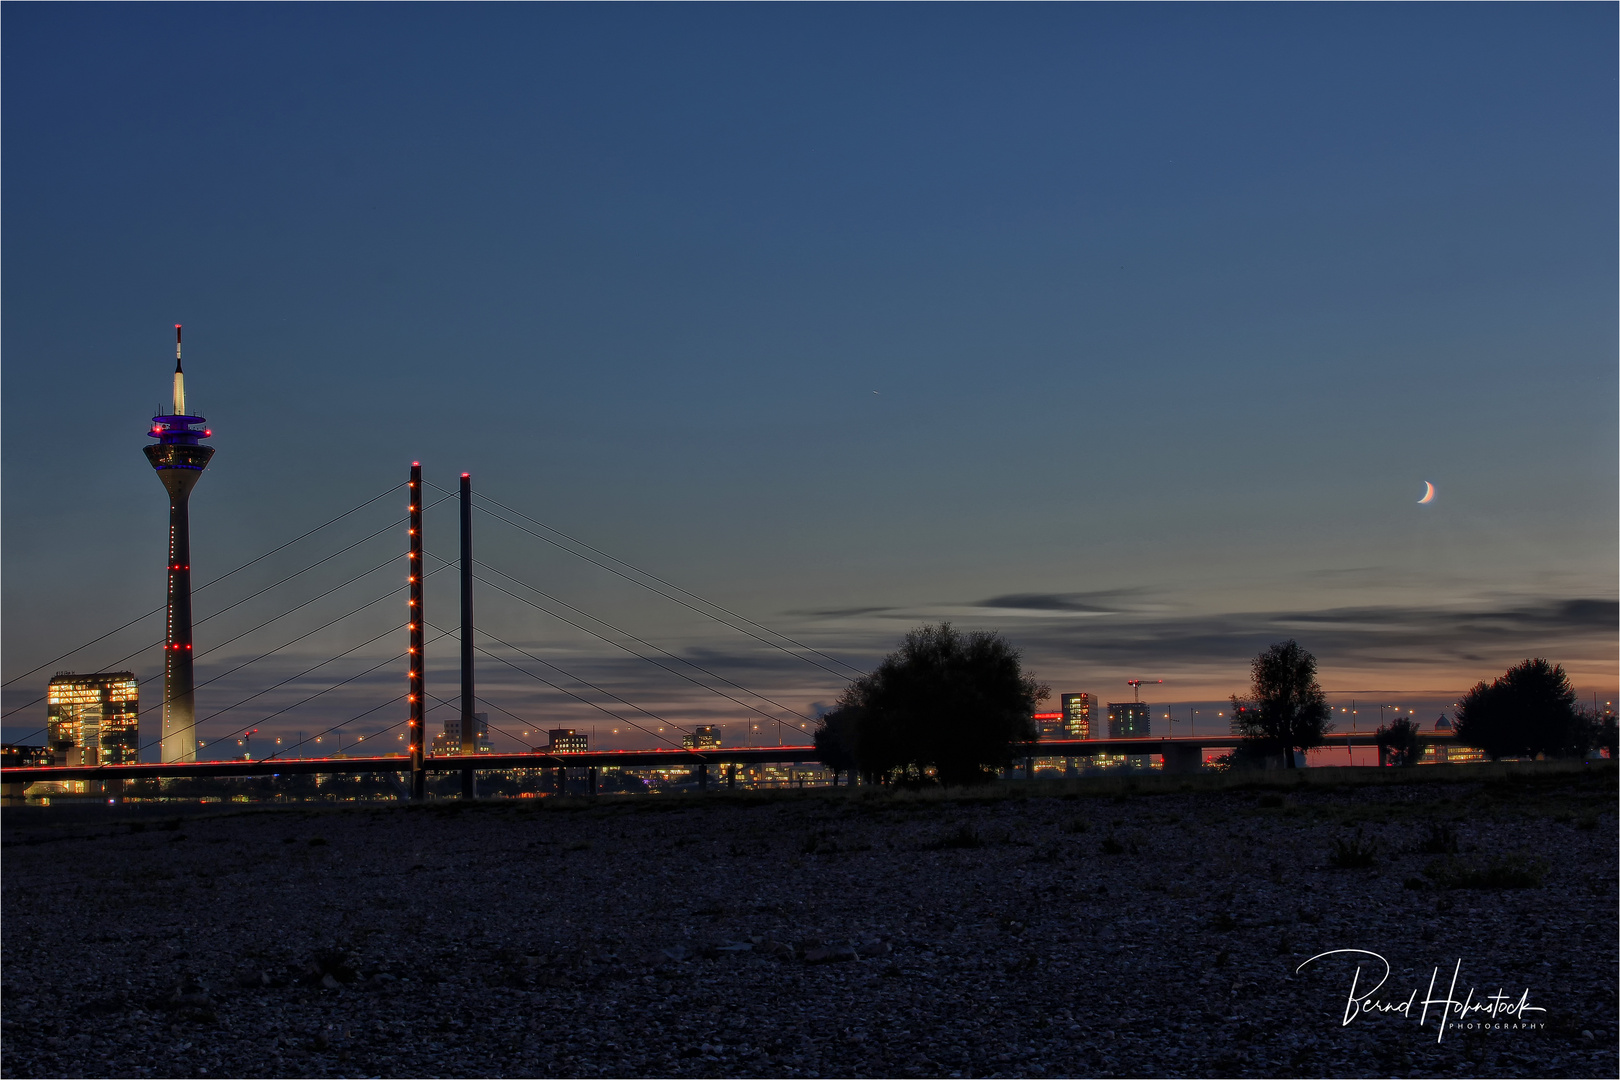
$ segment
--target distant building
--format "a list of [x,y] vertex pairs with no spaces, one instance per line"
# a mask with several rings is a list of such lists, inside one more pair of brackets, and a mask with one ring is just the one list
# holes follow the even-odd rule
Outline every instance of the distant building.
[[47,742],[55,765],[90,765],[136,763],[139,755],[139,715],[138,682],[132,672],[81,674],[61,672],[51,679],[48,689]]
[[1039,739],[1044,740],[1062,738],[1064,733],[1062,720],[1064,714],[1060,711],[1055,712],[1037,712],[1033,714],[1033,719],[1036,725]]
[[0,748],[0,764],[7,768],[47,766],[51,764],[51,753],[49,747],[41,745],[3,744]]
[[1484,751],[1472,747],[1449,744],[1430,744],[1422,747],[1417,764],[1469,763],[1484,761],[1486,757]]
[[715,725],[701,725],[694,728],[692,732],[684,735],[682,741],[683,748],[689,750],[696,750],[719,749],[721,745],[721,737],[719,727]]
[[1092,722],[1093,702],[1089,693],[1065,693],[1061,697],[1064,737],[1071,739],[1092,739]]
[[[456,755],[461,753],[461,727],[460,714],[456,713],[446,719],[443,731],[432,738],[431,754],[439,756]],[[476,752],[482,754],[492,753],[487,713],[473,713],[477,741]]]
[[[1419,760],[1419,764],[1460,763],[1484,761],[1486,756],[1482,750],[1453,742],[1429,744],[1423,747]],[[1454,731],[1452,721],[1442,713],[1433,727],[1436,732],[1450,733]]]
[[548,733],[548,744],[543,750],[550,753],[583,753],[588,751],[588,737],[574,729],[550,729]]
[[1109,738],[1124,738],[1150,735],[1150,706],[1146,703],[1132,702],[1130,703],[1111,703],[1107,704]]

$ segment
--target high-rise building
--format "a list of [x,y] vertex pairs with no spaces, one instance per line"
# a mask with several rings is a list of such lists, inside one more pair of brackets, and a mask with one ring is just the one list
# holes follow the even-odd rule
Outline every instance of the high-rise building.
[[1092,717],[1093,703],[1089,693],[1067,693],[1061,695],[1064,737],[1071,739],[1092,739]]
[[[431,753],[436,756],[456,755],[461,753],[462,739],[461,718],[458,712],[445,719],[444,730],[433,737]],[[488,713],[473,713],[476,741],[476,752],[482,754],[493,753],[489,734]]]
[[1124,738],[1150,735],[1150,707],[1147,703],[1132,702],[1128,703],[1107,703],[1109,738]]
[[196,751],[191,592],[191,561],[189,541],[189,496],[215,451],[200,440],[212,436],[204,417],[188,413],[180,355],[181,327],[176,325],[176,366],[173,378],[172,413],[154,416],[148,435],[159,442],[142,448],[169,495],[170,509],[167,612],[161,755],[162,763],[196,761]]
[[82,674],[60,672],[50,680],[48,688],[48,744],[57,765],[94,765],[136,763],[139,755],[139,719],[138,682],[133,672]]
[[683,735],[682,743],[683,749],[692,750],[719,749],[722,741],[718,725],[701,725],[694,728],[692,732]]

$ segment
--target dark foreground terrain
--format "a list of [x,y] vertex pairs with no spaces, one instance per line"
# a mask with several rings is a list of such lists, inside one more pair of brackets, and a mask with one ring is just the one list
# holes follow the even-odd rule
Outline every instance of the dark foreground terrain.
[[[1613,769],[1514,775],[1420,769],[1424,783],[1326,785],[1327,769],[1294,788],[1134,791],[1103,781],[1067,789],[1003,785],[981,798],[893,797],[866,790],[768,795],[648,796],[562,802],[143,812],[117,807],[11,809],[4,813],[2,1073],[6,1076],[1268,1075],[1611,1076],[1616,1075],[1616,792]],[[1471,1017],[1438,1034],[1416,1019],[1436,968],[1442,998],[1460,961],[1455,997],[1502,995],[1546,1012]],[[1378,999],[1415,1008],[1343,1021],[1355,963],[1341,955],[1295,970],[1308,957],[1333,949],[1368,949],[1392,966]],[[1360,989],[1383,969],[1365,957]]]

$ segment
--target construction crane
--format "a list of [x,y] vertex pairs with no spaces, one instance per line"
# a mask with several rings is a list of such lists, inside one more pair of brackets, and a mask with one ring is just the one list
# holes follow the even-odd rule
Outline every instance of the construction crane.
[[1140,703],[1139,692],[1139,687],[1145,683],[1163,684],[1163,680],[1153,680],[1131,679],[1126,681],[1133,689],[1133,703]]

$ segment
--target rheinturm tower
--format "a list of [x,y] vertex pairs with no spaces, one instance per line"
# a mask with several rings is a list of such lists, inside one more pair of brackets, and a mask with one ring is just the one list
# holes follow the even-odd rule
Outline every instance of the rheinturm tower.
[[189,496],[215,450],[200,441],[212,433],[203,427],[206,418],[188,413],[181,360],[181,326],[177,324],[172,413],[153,417],[149,436],[159,441],[143,449],[170,497],[170,514],[164,694],[162,717],[161,761],[165,763],[196,761],[196,751],[189,527]]

